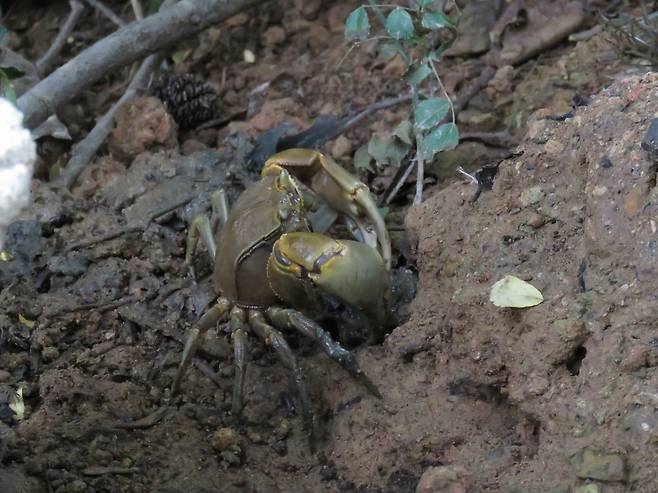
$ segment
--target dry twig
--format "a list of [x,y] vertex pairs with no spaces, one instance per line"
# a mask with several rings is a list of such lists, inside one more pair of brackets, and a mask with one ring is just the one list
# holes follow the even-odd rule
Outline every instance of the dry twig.
[[118,27],[121,28],[125,27],[126,22],[116,15],[110,8],[106,6],[99,0],[85,0],[88,4],[97,10],[106,17]]
[[48,72],[54,60],[64,47],[68,38],[72,32],[80,17],[84,10],[84,6],[77,0],[70,0],[71,11],[68,17],[62,26],[57,36],[47,51],[35,64],[39,73],[43,75]]
[[248,7],[255,5],[264,0],[198,0],[180,2],[140,21],[135,22],[99,41],[59,68],[20,97],[17,105],[24,115],[24,124],[29,128],[35,128],[65,104],[74,99],[86,88],[108,74],[171,45],[229,17]]

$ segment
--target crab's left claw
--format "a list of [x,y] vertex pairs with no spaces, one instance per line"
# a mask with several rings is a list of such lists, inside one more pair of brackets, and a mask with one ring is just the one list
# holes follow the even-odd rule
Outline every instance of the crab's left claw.
[[329,157],[315,150],[303,149],[289,149],[274,155],[267,160],[262,171],[262,176],[278,173],[283,169],[287,170],[319,196],[333,208],[346,216],[354,222],[365,238],[367,238],[367,232],[363,219],[367,218],[373,227],[386,268],[390,271],[391,261],[391,249],[390,238],[384,220],[379,211],[375,201],[367,186],[339,165]]

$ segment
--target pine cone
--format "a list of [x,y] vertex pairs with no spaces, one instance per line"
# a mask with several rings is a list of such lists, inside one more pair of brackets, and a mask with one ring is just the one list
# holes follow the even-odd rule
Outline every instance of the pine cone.
[[151,91],[157,97],[161,99],[181,129],[190,130],[215,117],[215,103],[217,99],[217,94],[211,87],[190,74],[183,74],[179,75],[165,75],[153,84]]

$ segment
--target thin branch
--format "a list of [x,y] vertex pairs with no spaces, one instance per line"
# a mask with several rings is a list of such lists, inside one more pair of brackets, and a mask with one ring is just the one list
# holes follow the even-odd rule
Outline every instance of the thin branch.
[[134,233],[143,231],[156,219],[176,209],[185,205],[193,200],[198,195],[190,195],[172,204],[166,206],[152,213],[142,221],[131,223],[111,231],[98,237],[78,242],[68,246],[64,251],[67,252],[81,248],[85,248],[102,242],[111,240],[125,234]]
[[135,22],[99,41],[59,68],[37,84],[19,98],[17,105],[24,115],[24,125],[29,128],[35,128],[65,104],[79,96],[82,91],[108,74],[174,44],[226,19],[246,8],[260,3],[265,0],[197,0],[180,2],[140,21]]
[[70,0],[69,3],[71,7],[71,10],[68,17],[62,26],[58,34],[47,51],[36,63],[37,70],[42,75],[47,73],[57,55],[59,54],[65,45],[68,38],[72,32],[80,17],[84,10],[84,6],[77,0]]
[[131,0],[131,2],[134,14],[136,19],[139,20],[143,19],[144,17],[142,6],[139,0]]
[[90,162],[98,149],[110,133],[113,125],[113,118],[117,110],[127,101],[135,97],[140,89],[145,86],[160,58],[158,55],[151,55],[144,60],[132,79],[125,92],[117,102],[99,119],[94,127],[85,138],[73,147],[71,157],[55,183],[68,188],[72,187],[85,166]]
[[106,17],[118,27],[121,28],[125,27],[127,23],[113,12],[110,8],[106,6],[99,0],[85,0],[88,4],[97,10]]

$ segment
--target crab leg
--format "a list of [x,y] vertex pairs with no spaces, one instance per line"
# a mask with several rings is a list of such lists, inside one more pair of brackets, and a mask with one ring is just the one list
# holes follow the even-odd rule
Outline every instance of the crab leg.
[[239,416],[243,407],[243,394],[247,363],[247,334],[245,330],[245,322],[246,316],[244,310],[235,306],[231,311],[230,316],[230,328],[232,335],[234,350],[234,363],[236,370],[234,379],[234,383],[232,405],[232,412],[234,416]]
[[195,217],[192,222],[188,231],[185,258],[185,262],[191,273],[193,278],[195,277],[192,258],[200,236],[212,259],[214,259],[217,249],[210,221],[207,216],[199,214]]
[[230,301],[224,298],[220,298],[214,306],[207,311],[191,330],[188,336],[180,363],[172,385],[172,395],[174,396],[179,392],[181,381],[198,348],[200,341],[205,333],[209,328],[213,327],[222,319],[226,317],[231,307]]
[[216,228],[216,222],[219,221],[219,224],[223,227],[228,220],[229,211],[228,202],[225,191],[222,187],[211,194],[211,203],[213,211],[213,223]]
[[294,328],[306,336],[317,342],[328,356],[339,364],[358,381],[362,383],[371,394],[381,399],[383,397],[374,383],[370,380],[359,366],[355,356],[351,352],[344,348],[332,338],[330,334],[314,321],[295,310],[272,307],[267,310],[268,317],[279,327],[283,327]]
[[280,360],[291,372],[291,382],[297,391],[301,406],[302,417],[305,429],[309,430],[313,430],[313,419],[308,392],[303,376],[301,368],[299,367],[291,349],[285,339],[282,333],[267,323],[262,313],[255,310],[249,311],[249,323],[256,335],[265,342],[265,344],[272,347],[275,351]]

